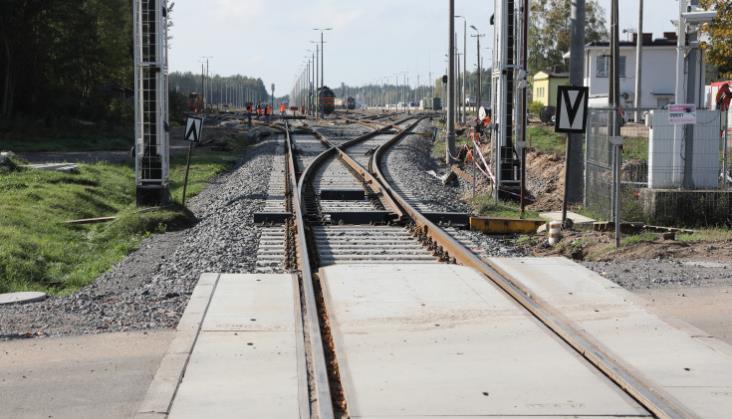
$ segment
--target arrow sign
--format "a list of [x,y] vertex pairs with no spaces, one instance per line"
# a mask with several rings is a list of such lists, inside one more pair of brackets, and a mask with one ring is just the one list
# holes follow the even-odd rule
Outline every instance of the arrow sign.
[[588,112],[588,99],[589,93],[587,87],[569,86],[558,86],[557,103],[557,110],[555,126],[555,132],[564,133],[585,133],[586,129]]
[[194,143],[200,142],[203,124],[203,118],[197,117],[189,117],[186,123],[185,136],[185,140]]

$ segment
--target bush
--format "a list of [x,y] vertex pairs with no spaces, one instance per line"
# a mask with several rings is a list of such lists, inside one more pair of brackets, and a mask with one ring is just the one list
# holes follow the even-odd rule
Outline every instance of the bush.
[[542,111],[544,107],[543,103],[542,103],[538,101],[533,101],[528,105],[528,109],[530,114],[535,116],[539,116]]

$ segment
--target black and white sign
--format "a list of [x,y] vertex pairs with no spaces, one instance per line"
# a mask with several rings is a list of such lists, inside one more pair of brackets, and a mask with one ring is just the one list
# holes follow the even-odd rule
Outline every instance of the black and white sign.
[[203,124],[203,118],[197,117],[189,117],[186,123],[185,136],[185,140],[196,143],[196,142],[200,142]]
[[585,133],[586,129],[588,112],[588,99],[589,93],[587,87],[565,86],[559,86],[558,89],[555,128],[555,132],[566,133]]

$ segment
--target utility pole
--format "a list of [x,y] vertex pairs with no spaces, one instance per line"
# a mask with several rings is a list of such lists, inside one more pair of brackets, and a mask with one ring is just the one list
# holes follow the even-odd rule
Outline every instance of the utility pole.
[[468,70],[467,67],[467,20],[464,19],[464,37],[463,60],[463,69],[462,92],[462,104],[463,110],[462,121],[463,125],[465,124],[467,119],[466,114],[466,79]]
[[620,67],[619,64],[620,59],[619,46],[619,19],[618,0],[612,0],[611,9],[611,63],[609,100],[612,109],[611,126],[610,128],[613,152],[613,213],[615,228],[615,235],[616,247],[620,247],[621,238],[620,193],[622,179],[621,174],[621,146],[617,140],[620,135],[620,126],[618,117],[620,93],[619,72]]
[[[320,31],[321,35],[320,46],[320,89],[324,88],[324,42],[324,32],[333,30],[331,28],[314,28],[315,31]],[[318,108],[319,108],[320,117],[324,117],[324,106],[319,99],[319,104]],[[320,93],[317,95],[320,96]]]
[[[272,94],[271,97],[271,112],[273,116],[275,112],[274,110],[276,108],[274,107],[275,95],[275,85],[273,82],[271,85]],[[298,89],[298,94],[299,96],[300,92]]]
[[643,30],[644,0],[638,0],[639,8],[636,53],[636,76],[634,105],[636,109],[634,118],[636,123],[639,123],[641,114],[640,109],[642,103],[641,98],[642,93],[641,89],[642,85],[641,79],[642,75],[642,62],[643,38]]
[[520,21],[521,21],[519,63],[519,91],[517,107],[517,146],[520,158],[520,202],[521,216],[523,217],[525,210],[526,168],[526,148],[527,144],[526,140],[527,134],[526,134],[528,122],[528,38],[529,0],[523,0],[521,8]]
[[320,45],[315,41],[311,41],[311,43],[314,43],[316,47],[315,60],[315,76],[314,80],[315,90],[315,102],[316,108],[315,115],[318,119],[320,115],[320,97],[319,74],[322,70],[320,62],[320,56],[321,54],[320,49]]
[[476,111],[479,109],[482,103],[482,63],[480,51],[481,51],[481,47],[480,38],[485,36],[485,34],[481,34],[477,28],[473,25],[470,26],[477,34],[470,36],[477,39],[477,66],[478,70],[477,81],[478,85],[477,86]]
[[455,56],[455,93],[454,97],[456,108],[455,123],[458,124],[461,119],[460,91],[459,87],[460,79],[460,54],[458,46],[458,35],[456,30],[454,34]]
[[[685,97],[684,78],[685,70],[686,40],[686,21],[683,14],[687,12],[688,4],[688,0],[679,0],[679,15],[677,33],[677,49],[676,72],[675,99],[676,104],[684,103]],[[673,156],[672,165],[673,169],[672,178],[672,185],[681,187],[683,170],[682,166],[683,160],[682,155],[682,145],[684,141],[684,130],[682,125],[677,125],[674,127]]]
[[464,38],[462,78],[462,89],[460,105],[462,109],[460,119],[463,126],[466,122],[466,110],[465,106],[466,98],[466,86],[467,64],[467,19],[463,16],[456,16],[456,18],[461,18],[464,22]]
[[456,30],[453,35],[454,37],[454,48],[455,60],[454,64],[455,78],[455,92],[453,98],[455,105],[455,117],[454,121],[456,126],[459,125],[461,119],[460,112],[459,86],[460,80],[460,52],[458,46],[458,36]]
[[[570,57],[570,86],[584,86],[584,80],[585,17],[585,0],[573,0],[571,4],[571,14],[570,18],[571,32]],[[582,202],[584,189],[584,156],[582,144],[584,138],[582,134],[569,134],[568,141],[566,166],[568,183],[564,186],[567,190],[567,202],[576,203]]]
[[452,157],[455,153],[455,41],[454,20],[455,0],[449,0],[449,42],[448,77],[448,90],[447,98],[448,102],[446,143],[447,141],[446,154],[446,163],[450,168],[454,160]]
[[[703,103],[700,99],[700,86],[703,86],[704,75],[703,72],[702,59],[699,48],[698,36],[698,29],[688,30],[688,39],[687,64],[686,99],[685,103],[693,104],[698,108],[702,107]],[[693,177],[694,169],[694,125],[684,125],[685,136],[684,151],[684,172],[682,186],[687,189],[692,189],[696,187]],[[699,5],[699,0],[689,0],[689,6],[693,9]]]

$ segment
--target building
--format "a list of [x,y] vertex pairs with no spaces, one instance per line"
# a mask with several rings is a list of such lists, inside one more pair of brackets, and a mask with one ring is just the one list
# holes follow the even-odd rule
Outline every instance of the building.
[[556,106],[557,100],[557,90],[558,86],[569,85],[569,73],[556,73],[540,71],[534,75],[532,85],[533,101],[539,102],[546,106]]
[[[676,46],[677,40],[675,32],[665,32],[663,38],[653,40],[650,33],[643,34],[642,67],[641,99],[640,104],[641,108],[662,108],[674,102],[675,92]],[[585,49],[585,74],[584,85],[589,88],[590,100],[590,106],[600,107],[608,105],[610,66],[610,50],[608,42],[594,42],[587,45]],[[634,108],[635,93],[635,78],[637,34],[634,34],[632,41],[621,41],[619,46],[620,54],[620,103],[625,108]]]

